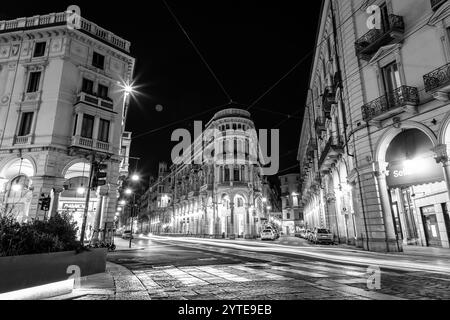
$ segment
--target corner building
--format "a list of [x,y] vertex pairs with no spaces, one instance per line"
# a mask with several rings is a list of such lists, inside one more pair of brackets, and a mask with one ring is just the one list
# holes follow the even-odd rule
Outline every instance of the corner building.
[[[82,17],[80,29],[70,29],[67,24],[67,12],[62,12],[0,22],[0,212],[13,215],[20,221],[35,219],[46,219],[57,212],[70,212],[80,227],[85,203],[91,160],[103,161],[107,166],[107,184],[91,192],[87,225],[88,234],[94,228],[109,228],[113,224],[116,207],[119,175],[127,171],[130,133],[123,132],[128,100],[122,89],[123,82],[131,81],[134,68],[134,60],[130,55],[130,43]],[[39,201],[42,196],[51,196],[49,212],[42,211]]]
[[[159,233],[167,233],[186,234],[217,238],[256,238],[260,234],[261,222],[264,218],[261,167],[251,160],[251,138],[249,132],[256,129],[249,113],[230,104],[230,107],[217,113],[205,127],[203,138],[197,139],[192,145],[192,151],[202,144],[206,153],[214,156],[197,164],[186,161],[180,164],[173,164],[170,168],[170,174],[157,183],[157,189],[162,183],[170,186],[170,192],[166,194],[167,188],[162,186],[159,194],[165,199],[158,209],[151,213],[148,219],[152,225],[152,230]],[[216,137],[212,132],[220,133]]]

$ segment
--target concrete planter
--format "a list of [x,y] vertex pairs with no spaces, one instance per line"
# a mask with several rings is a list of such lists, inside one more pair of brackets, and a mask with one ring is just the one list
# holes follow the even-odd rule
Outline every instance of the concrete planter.
[[106,259],[107,249],[101,249],[93,249],[78,254],[74,251],[45,254],[40,254],[5,257],[0,257],[0,293],[14,291],[48,284],[69,279],[74,271],[68,269],[73,266],[71,269],[76,269],[81,271],[80,277],[106,272]]

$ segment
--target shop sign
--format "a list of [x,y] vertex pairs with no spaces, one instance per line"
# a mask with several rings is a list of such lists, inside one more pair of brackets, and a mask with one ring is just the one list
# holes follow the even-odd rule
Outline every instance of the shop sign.
[[444,179],[442,166],[436,163],[436,162],[432,157],[422,159],[390,163],[387,168],[386,177],[388,186],[392,188],[397,188],[443,181]]
[[[78,212],[79,211],[83,212],[84,210],[85,204],[83,203],[71,203],[67,202],[62,204],[62,209],[65,211],[74,211]],[[95,202],[91,202],[89,206],[89,211],[94,211],[96,210],[95,206]]]

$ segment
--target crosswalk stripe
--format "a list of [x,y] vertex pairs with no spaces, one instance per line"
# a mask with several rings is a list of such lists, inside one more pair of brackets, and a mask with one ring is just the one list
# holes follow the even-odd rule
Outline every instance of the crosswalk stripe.
[[224,271],[207,266],[196,267],[202,271],[212,274],[221,278],[235,282],[249,282],[252,280],[243,277],[228,273]]
[[294,269],[287,267],[278,266],[274,266],[270,269],[286,272],[288,272],[292,273],[306,276],[316,278],[326,278],[330,276],[324,274],[312,272],[308,272],[308,271]]
[[198,278],[194,277],[187,273],[179,269],[175,268],[173,269],[168,269],[164,270],[165,272],[171,276],[185,285],[192,286],[205,285],[209,284],[208,283]]
[[235,265],[230,267],[239,270],[248,272],[252,274],[256,274],[258,276],[263,277],[267,279],[274,280],[291,280],[291,278],[288,278],[280,275],[274,274],[267,272],[259,270],[256,270],[249,267],[247,267],[240,265]]
[[288,264],[288,265],[302,269],[317,271],[321,271],[331,273],[357,277],[362,277],[366,276],[366,272],[357,272],[352,270],[348,270],[342,269],[338,266],[333,267],[329,267],[317,265],[312,265],[304,263],[299,263],[293,262],[291,263],[285,263]]

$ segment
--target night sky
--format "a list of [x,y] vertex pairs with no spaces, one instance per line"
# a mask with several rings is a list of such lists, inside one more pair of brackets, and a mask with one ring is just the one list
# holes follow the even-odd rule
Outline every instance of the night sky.
[[[132,54],[137,60],[135,79],[141,93],[132,103],[126,128],[135,136],[156,129],[227,103],[228,99],[207,69],[161,0],[125,1],[119,7],[119,2],[93,1],[38,1],[20,5],[10,1],[3,3],[0,9],[0,20],[65,11],[68,5],[75,4],[81,7],[83,17],[130,41],[132,45]],[[267,2],[248,0],[206,1],[166,0],[234,101],[244,105],[250,105],[273,85],[313,49],[321,1],[309,1],[307,6],[301,6],[298,1],[275,1]],[[281,135],[281,170],[297,165],[296,156],[311,65],[311,56],[250,110],[257,128],[279,128]],[[171,133],[177,128],[193,128],[193,120],[203,121],[205,125],[217,110],[213,110],[195,118],[133,140],[131,157],[140,157],[139,170],[143,175],[156,174],[158,161],[170,161],[170,152],[174,144],[170,142]],[[157,105],[163,106],[162,111],[158,111]],[[299,171],[294,169],[282,173]]]

